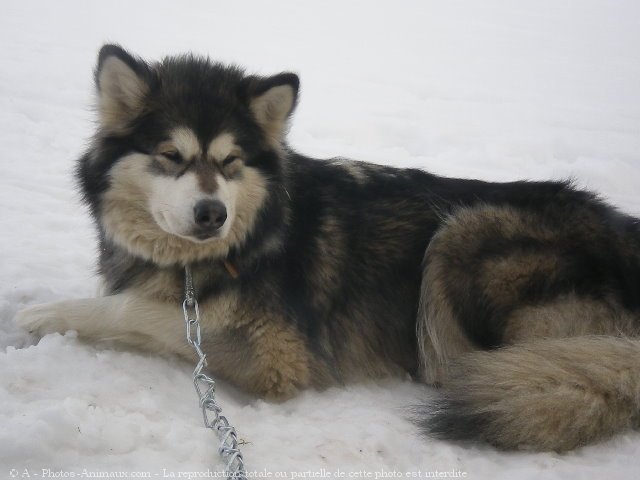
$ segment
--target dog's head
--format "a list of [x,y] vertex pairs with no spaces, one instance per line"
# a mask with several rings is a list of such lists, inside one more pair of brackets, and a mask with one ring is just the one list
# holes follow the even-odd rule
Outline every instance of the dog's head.
[[299,82],[295,74],[285,73],[269,77],[246,76],[241,69],[216,63],[189,55],[167,58],[160,63],[149,64],[131,55],[118,46],[106,45],[100,50],[95,76],[98,100],[99,124],[93,147],[80,163],[79,175],[85,194],[97,217],[105,237],[135,254],[161,264],[184,263],[208,257],[226,255],[229,249],[241,245],[249,235],[268,200],[273,184],[282,174],[282,153],[287,121],[296,104]]

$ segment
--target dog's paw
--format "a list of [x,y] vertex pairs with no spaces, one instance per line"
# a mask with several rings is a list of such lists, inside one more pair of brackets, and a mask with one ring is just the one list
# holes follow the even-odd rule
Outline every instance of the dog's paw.
[[294,397],[299,394],[299,390],[294,382],[280,378],[278,379],[267,379],[262,389],[264,398],[269,401],[275,403],[281,403]]
[[41,336],[46,334],[56,332],[63,333],[68,330],[68,326],[62,313],[58,307],[54,304],[45,304],[32,306],[18,312],[15,316],[13,320],[16,325],[27,330],[31,333]]

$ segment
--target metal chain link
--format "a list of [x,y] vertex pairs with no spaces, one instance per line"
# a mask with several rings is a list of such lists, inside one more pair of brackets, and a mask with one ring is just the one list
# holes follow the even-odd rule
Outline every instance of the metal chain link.
[[206,355],[201,348],[201,332],[199,308],[194,289],[191,268],[187,265],[185,269],[185,297],[183,303],[183,310],[186,329],[186,337],[189,344],[193,346],[198,355],[199,360],[193,373],[193,380],[196,392],[197,392],[205,426],[214,430],[220,441],[218,452],[222,459],[226,462],[225,475],[230,478],[241,480],[247,480],[243,457],[238,445],[236,430],[229,423],[226,417],[220,414],[222,410],[215,398],[215,381],[203,371],[207,364]]

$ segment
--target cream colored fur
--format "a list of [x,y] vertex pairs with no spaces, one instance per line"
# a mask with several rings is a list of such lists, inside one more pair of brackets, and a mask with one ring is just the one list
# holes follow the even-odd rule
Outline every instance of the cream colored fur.
[[447,277],[448,271],[440,255],[447,249],[447,241],[443,238],[442,231],[434,236],[425,254],[423,280],[421,284],[421,293],[419,302],[417,328],[420,376],[429,385],[441,385],[445,381],[447,370],[452,361],[462,354],[473,349],[453,312],[453,307],[445,292],[444,281]]
[[124,131],[129,120],[133,119],[142,110],[142,101],[148,90],[148,86],[126,63],[114,56],[110,56],[105,60],[97,80],[99,89],[98,98],[98,105],[100,124],[105,131],[116,133]]
[[463,357],[452,367],[447,389],[451,396],[465,405],[464,411],[466,415],[478,414],[488,421],[483,425],[485,439],[503,448],[528,447],[538,450],[566,451],[607,437],[626,428],[639,426],[640,416],[640,340],[611,336],[585,336],[565,339],[545,339],[488,352],[474,352]]
[[154,177],[148,173],[150,157],[142,154],[132,154],[121,159],[111,172],[112,186],[104,195],[103,210],[101,218],[106,231],[112,240],[133,254],[152,261],[159,265],[184,264],[207,258],[225,257],[231,245],[240,245],[254,226],[255,218],[266,194],[266,186],[264,177],[250,167],[244,167],[241,178],[235,180],[235,213],[225,237],[200,243],[179,237],[164,230],[159,226],[150,210],[150,203],[154,189],[153,185]]
[[[279,401],[291,397],[311,384],[318,385],[329,377],[319,364],[315,364],[309,355],[304,341],[297,330],[274,313],[240,303],[237,294],[223,294],[213,301],[201,302],[200,309],[203,338],[203,350],[207,353],[210,367],[218,376],[231,380],[242,388],[270,399]],[[74,300],[30,307],[18,313],[14,320],[19,325],[39,335],[55,332],[77,331],[81,339],[96,343],[118,344],[157,353],[174,353],[191,360],[196,359],[193,349],[186,341],[181,303],[173,282],[161,275],[150,282],[120,294],[97,298]],[[240,345],[228,339],[239,335],[246,340]],[[164,298],[163,286],[176,298]]]
[[293,89],[290,85],[279,85],[268,90],[260,96],[254,98],[251,102],[251,107],[256,119],[263,129],[267,137],[269,144],[279,149],[286,133],[287,119],[293,108],[295,100],[295,93]]

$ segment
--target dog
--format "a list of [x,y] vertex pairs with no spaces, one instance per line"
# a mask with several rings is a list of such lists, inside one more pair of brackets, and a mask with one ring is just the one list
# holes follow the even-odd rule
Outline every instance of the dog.
[[504,449],[569,450],[639,425],[640,409],[640,222],[570,183],[553,181],[498,183],[440,177],[418,169],[400,169],[340,158],[320,161],[294,152],[286,143],[287,124],[298,101],[299,77],[291,72],[264,77],[193,55],[173,56],[150,64],[116,45],[105,45],[99,53],[95,75],[99,119],[90,147],[77,163],[77,179],[96,225],[99,241],[99,273],[105,288],[105,296],[31,307],[17,314],[17,323],[39,334],[72,329],[88,341],[118,341],[126,346],[196,358],[183,337],[184,266],[191,266],[201,314],[202,347],[215,374],[256,395],[281,402],[303,390],[410,374],[414,379],[439,388],[438,401],[421,408],[420,426],[431,436],[460,441],[485,442]]

